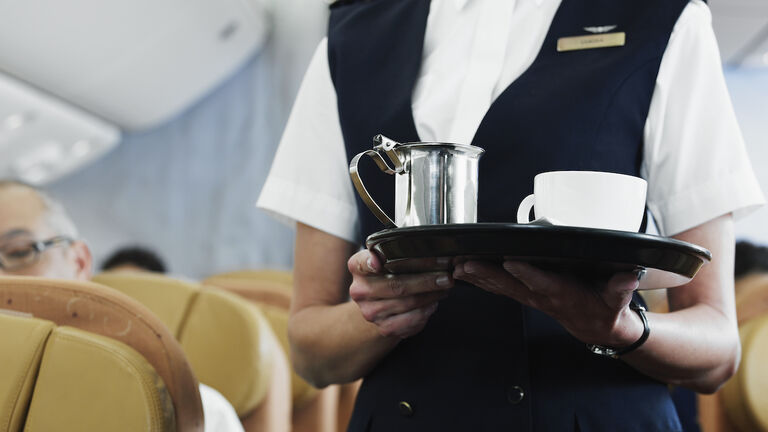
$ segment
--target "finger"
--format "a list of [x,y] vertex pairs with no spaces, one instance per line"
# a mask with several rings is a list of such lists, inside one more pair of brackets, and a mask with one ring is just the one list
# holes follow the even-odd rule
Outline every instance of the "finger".
[[454,271],[454,278],[466,281],[487,291],[497,294],[504,295],[512,298],[523,304],[537,308],[545,301],[544,297],[532,292],[523,284],[503,269],[499,265],[476,261],[468,261],[460,265],[457,265]]
[[456,266],[454,270],[454,277],[463,280],[490,290],[499,291],[503,291],[510,285],[519,285],[519,281],[516,280],[496,264],[478,261],[468,261]]
[[446,271],[453,268],[452,262],[452,258],[446,257],[425,257],[423,258],[410,258],[406,260],[400,260],[390,263],[388,270],[396,269],[395,273],[419,273],[435,271]]
[[402,314],[394,315],[382,321],[379,325],[379,331],[384,336],[394,336],[402,338],[407,338],[421,331],[427,323],[429,317],[437,311],[438,303],[433,303],[424,307],[407,312]]
[[533,292],[539,294],[549,296],[557,295],[563,291],[564,282],[558,276],[539,269],[529,264],[517,261],[504,261],[503,266],[504,270],[524,284]]
[[364,318],[369,321],[377,324],[394,315],[402,314],[413,310],[423,308],[444,298],[449,294],[448,290],[444,291],[427,293],[393,299],[360,302],[359,305]]
[[379,258],[373,253],[367,250],[361,250],[348,259],[348,270],[354,275],[365,275],[378,274],[382,272],[383,267]]
[[388,274],[380,276],[355,277],[350,287],[350,297],[355,301],[376,300],[397,298],[432,292],[443,291],[451,288],[454,284],[453,278],[446,272],[431,272],[431,273],[396,275]]

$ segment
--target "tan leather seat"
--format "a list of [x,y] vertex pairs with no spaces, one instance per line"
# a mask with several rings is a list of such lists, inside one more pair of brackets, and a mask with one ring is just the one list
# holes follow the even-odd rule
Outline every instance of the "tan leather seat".
[[756,273],[744,277],[738,280],[735,285],[737,317],[740,325],[758,316],[768,313],[768,273]]
[[217,281],[225,280],[242,281],[252,281],[273,282],[285,284],[292,286],[293,282],[293,277],[292,272],[280,270],[263,269],[259,270],[244,270],[221,273],[210,276],[203,281],[203,283],[218,286]]
[[4,368],[0,374],[0,394],[4,402],[0,408],[3,413],[2,430],[21,431],[21,421],[26,417],[24,431],[78,431],[89,430],[170,432],[176,430],[174,411],[170,395],[162,380],[145,358],[128,346],[113,339],[69,327],[56,327],[52,322],[33,318],[0,315],[0,331],[3,335]]
[[740,329],[740,335],[742,343],[742,355],[741,364],[735,376],[722,389],[722,401],[729,419],[736,429],[743,432],[756,431],[768,431],[768,313],[743,324]]
[[[760,431],[768,431],[768,423],[764,423],[768,408],[768,381],[768,340],[764,339],[768,336],[768,274],[762,273],[749,275],[741,278],[735,283],[735,300],[742,347],[742,357],[739,371],[720,391],[711,395],[699,395],[698,400],[699,423],[703,432]],[[759,416],[756,410],[760,410]]]
[[125,272],[107,272],[94,277],[93,281],[112,287],[144,304],[165,322],[180,342],[193,369],[200,381],[218,390],[233,406],[240,417],[246,417],[258,407],[264,399],[270,385],[275,359],[275,352],[270,343],[273,339],[272,330],[260,310],[236,296],[197,284],[151,273]]
[[28,408],[46,342],[55,325],[48,321],[0,313],[0,364],[2,368],[0,372],[0,431],[16,431],[21,430]]
[[123,343],[110,338],[70,327],[58,327],[52,333],[46,346],[26,421],[25,432],[60,430],[83,431],[87,430],[132,431],[176,431],[172,399],[163,381],[143,356]]
[[[51,333],[41,363],[37,385],[51,383],[44,391],[36,389],[31,401],[27,427],[36,430],[115,430],[112,423],[104,423],[107,427],[89,427],[101,416],[93,408],[113,397],[120,399],[124,390],[126,395],[139,397],[143,394],[153,401],[145,406],[154,407],[155,416],[143,424],[153,430],[171,430],[175,428],[181,431],[203,431],[203,415],[197,381],[179,345],[163,323],[146,308],[134,300],[118,292],[95,283],[24,277],[1,277],[0,282],[0,304],[6,309],[27,313],[56,324],[75,328],[57,328]],[[103,397],[87,407],[80,391],[93,392]],[[76,366],[87,359],[99,363],[90,368]],[[132,427],[136,424],[115,414],[115,419]],[[145,377],[133,386],[123,379]],[[96,371],[111,371],[118,375],[100,376]],[[82,426],[65,427],[66,422]],[[56,418],[60,418],[59,423],[50,423]],[[40,419],[32,415],[39,412]]]
[[[225,273],[212,276],[203,280],[204,284],[218,287],[243,297],[259,305],[275,331],[287,355],[291,356],[287,330],[292,288],[292,275],[287,272],[268,270],[251,270]],[[337,431],[345,431],[349,420],[359,384],[359,382],[341,386],[331,386],[319,391],[292,370],[291,382],[293,399],[293,421],[294,431],[310,431],[314,432]]]
[[[240,277],[227,276],[226,278],[213,277],[204,280],[202,284],[218,287],[248,300],[258,305],[268,320],[286,353],[290,353],[287,329],[292,286],[288,283],[276,281],[269,272],[267,280],[255,282],[247,277],[260,277],[261,272],[248,273],[244,272],[229,273],[240,275]],[[293,371],[291,381],[294,408],[300,408],[315,397],[318,391]]]

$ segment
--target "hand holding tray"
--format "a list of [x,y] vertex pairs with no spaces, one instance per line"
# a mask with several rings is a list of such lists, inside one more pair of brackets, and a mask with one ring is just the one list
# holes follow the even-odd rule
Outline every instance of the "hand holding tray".
[[693,244],[658,236],[621,231],[559,226],[528,225],[499,223],[473,223],[418,226],[383,230],[368,237],[365,245],[383,259],[385,268],[392,273],[409,273],[451,269],[456,261],[472,259],[498,261],[509,259],[529,262],[548,270],[566,272],[590,279],[608,278],[615,273],[644,268],[649,272],[641,282],[640,289],[668,288],[683,285],[689,282],[703,265],[711,260],[711,252]]

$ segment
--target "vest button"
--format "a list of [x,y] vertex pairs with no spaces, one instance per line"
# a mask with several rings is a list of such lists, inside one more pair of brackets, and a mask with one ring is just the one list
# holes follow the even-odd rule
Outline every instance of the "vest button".
[[408,402],[404,401],[400,401],[398,405],[399,405],[399,410],[401,415],[405,417],[409,417],[413,415],[413,411],[414,412],[412,407]]
[[507,389],[507,399],[510,404],[515,405],[519,403],[524,399],[525,393],[523,389],[519,386],[513,386]]

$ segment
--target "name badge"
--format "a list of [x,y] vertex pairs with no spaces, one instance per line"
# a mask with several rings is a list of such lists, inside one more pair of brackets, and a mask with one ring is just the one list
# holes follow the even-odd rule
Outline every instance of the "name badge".
[[609,33],[586,35],[582,36],[564,37],[558,39],[557,46],[557,51],[559,52],[611,47],[624,46],[626,38],[625,32],[616,32],[614,33]]

